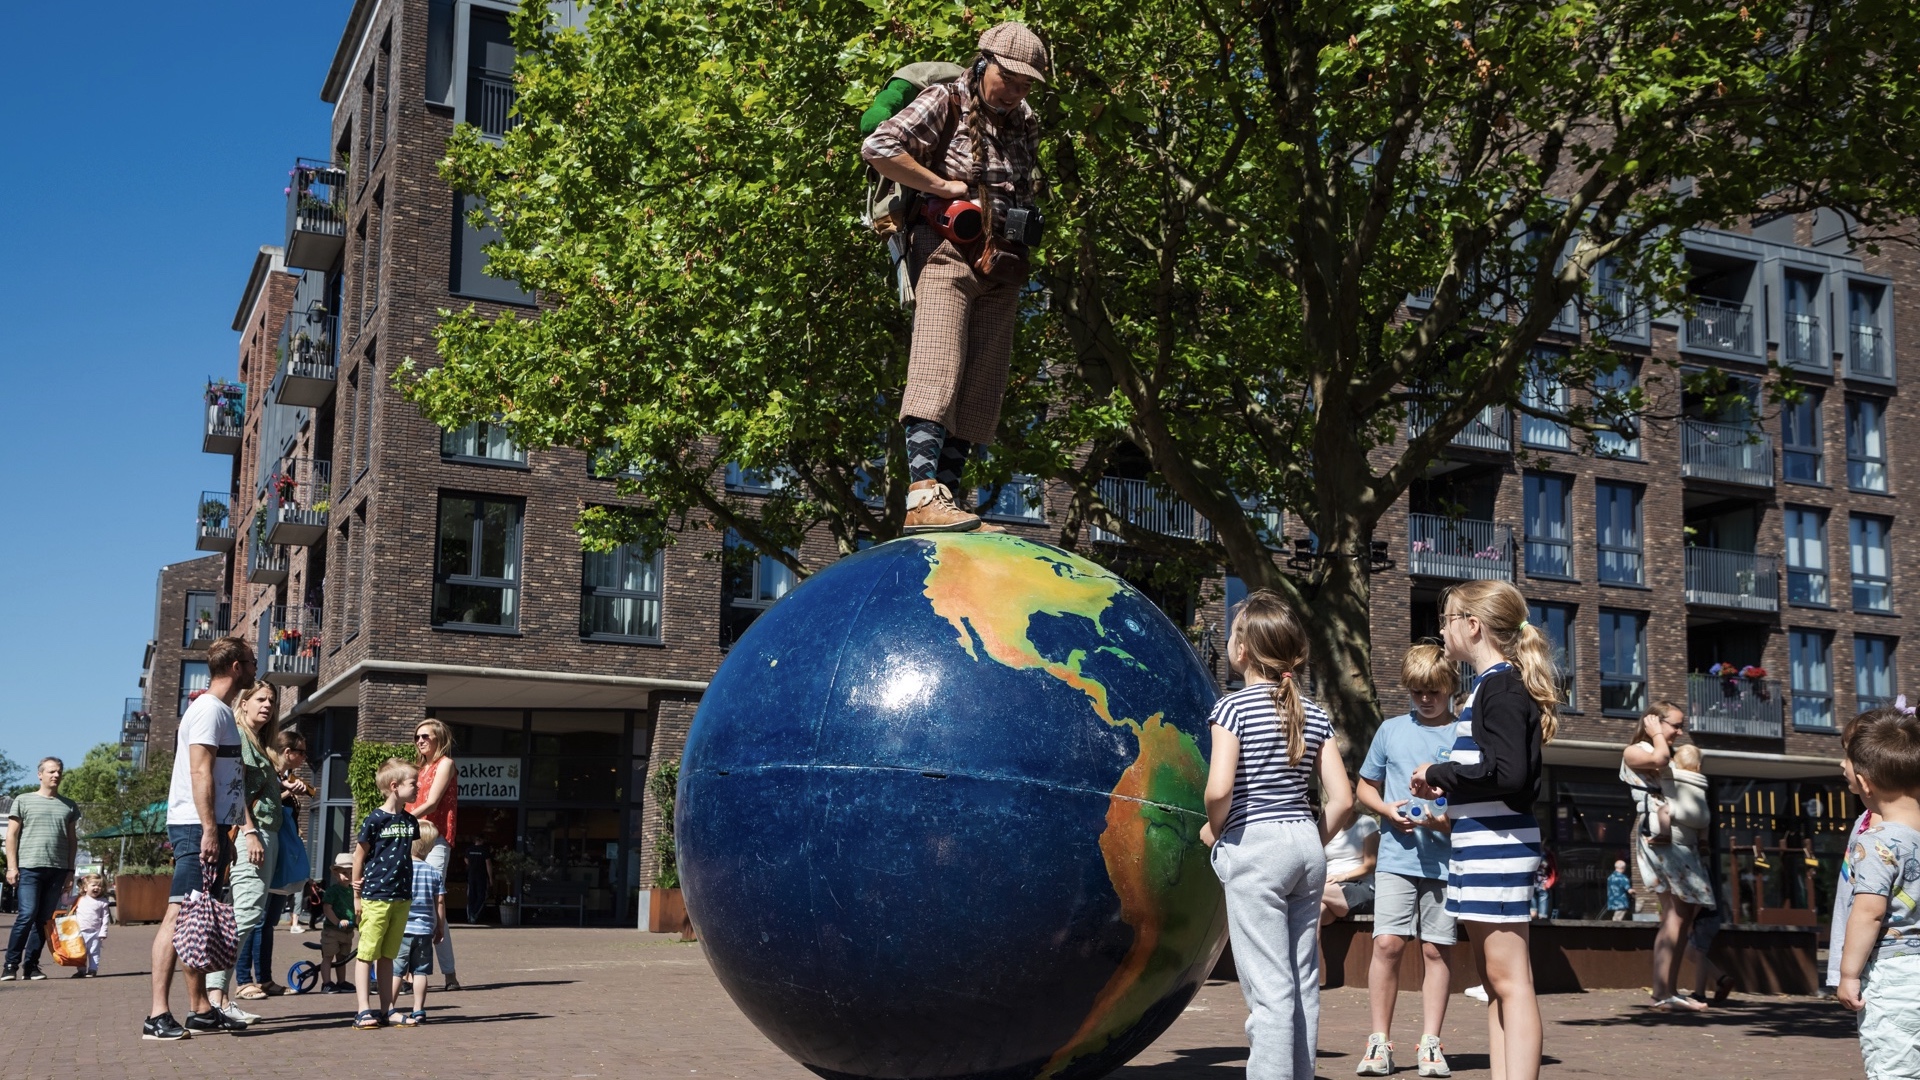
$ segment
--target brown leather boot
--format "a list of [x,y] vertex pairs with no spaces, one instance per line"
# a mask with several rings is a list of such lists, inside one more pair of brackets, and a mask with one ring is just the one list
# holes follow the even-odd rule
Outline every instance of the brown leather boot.
[[977,529],[981,523],[979,516],[959,510],[947,488],[936,480],[927,480],[914,483],[907,490],[906,501],[907,511],[902,532],[908,534],[932,532],[962,532]]

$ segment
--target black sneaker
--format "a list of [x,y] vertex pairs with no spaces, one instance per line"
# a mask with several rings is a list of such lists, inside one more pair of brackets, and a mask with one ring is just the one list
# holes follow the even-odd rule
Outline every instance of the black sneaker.
[[2,971],[0,971],[0,981],[15,981],[18,977],[18,967],[7,967]]
[[25,980],[34,981],[45,980],[47,977],[45,973],[37,967],[27,967],[21,976]]
[[248,1026],[230,1018],[218,1009],[210,1009],[203,1013],[190,1013],[184,1024],[185,1029],[191,1034],[211,1034],[244,1032]]
[[189,1034],[175,1019],[169,1012],[145,1019],[143,1023],[143,1040],[160,1041],[170,1041],[190,1038]]
[[74,971],[70,977],[73,978],[84,978],[87,976],[87,972],[83,969],[79,969]]

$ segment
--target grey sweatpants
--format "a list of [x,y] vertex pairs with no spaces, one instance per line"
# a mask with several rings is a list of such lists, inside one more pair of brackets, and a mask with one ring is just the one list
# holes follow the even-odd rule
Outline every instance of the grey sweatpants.
[[1249,1042],[1247,1080],[1313,1080],[1318,1033],[1320,964],[1317,945],[1320,902],[1326,879],[1326,861],[1317,823],[1311,821],[1258,823],[1228,831],[1211,852],[1212,865],[1224,888],[1234,962],[1250,1014],[1245,1027]]

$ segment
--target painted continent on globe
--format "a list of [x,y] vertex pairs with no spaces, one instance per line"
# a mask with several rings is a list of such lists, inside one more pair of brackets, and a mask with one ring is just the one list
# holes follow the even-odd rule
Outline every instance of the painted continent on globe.
[[897,540],[832,564],[768,611],[734,648],[703,699],[683,758],[677,836],[685,898],[723,986],[775,1044],[821,1075],[855,1077],[1091,1077],[1131,1058],[1176,1018],[1216,960],[1226,929],[1220,891],[1199,841],[1211,683],[1177,628],[1120,578],[1068,552],[1003,534],[974,533]]

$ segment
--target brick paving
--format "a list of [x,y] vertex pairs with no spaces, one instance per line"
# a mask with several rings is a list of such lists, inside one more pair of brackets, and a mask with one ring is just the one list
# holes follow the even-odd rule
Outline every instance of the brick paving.
[[[267,1019],[244,1035],[201,1038],[173,1044],[142,1042],[137,1032],[148,998],[147,960],[153,929],[114,927],[99,980],[71,980],[57,969],[46,982],[0,984],[0,1011],[5,1033],[0,1064],[9,1078],[142,1078],[271,1076],[516,1078],[653,1077],[804,1080],[812,1075],[769,1045],[732,1005],[713,977],[698,946],[626,929],[460,929],[457,938],[466,990],[429,996],[430,1023],[421,1029],[357,1032],[348,1027],[352,998],[308,994],[247,1003]],[[1851,1015],[1832,1002],[1784,998],[1739,999],[1700,1018],[1669,1018],[1646,1012],[1639,992],[1610,991],[1547,997],[1546,1077],[1683,1077],[1687,1080],[1858,1080],[1862,1075]],[[1244,1063],[1244,1008],[1235,983],[1211,983],[1158,1043],[1114,1075],[1119,1080],[1207,1080],[1238,1075]],[[1329,1080],[1351,1076],[1368,1027],[1364,991],[1344,988],[1326,994],[1320,1073]],[[1458,1077],[1486,1077],[1484,1007],[1456,996],[1444,1037]],[[281,934],[275,963],[282,968],[311,953],[299,945],[318,936]],[[1398,1014],[1417,1023],[1418,999],[1407,993]],[[175,1015],[184,1011],[184,989],[175,985]]]

